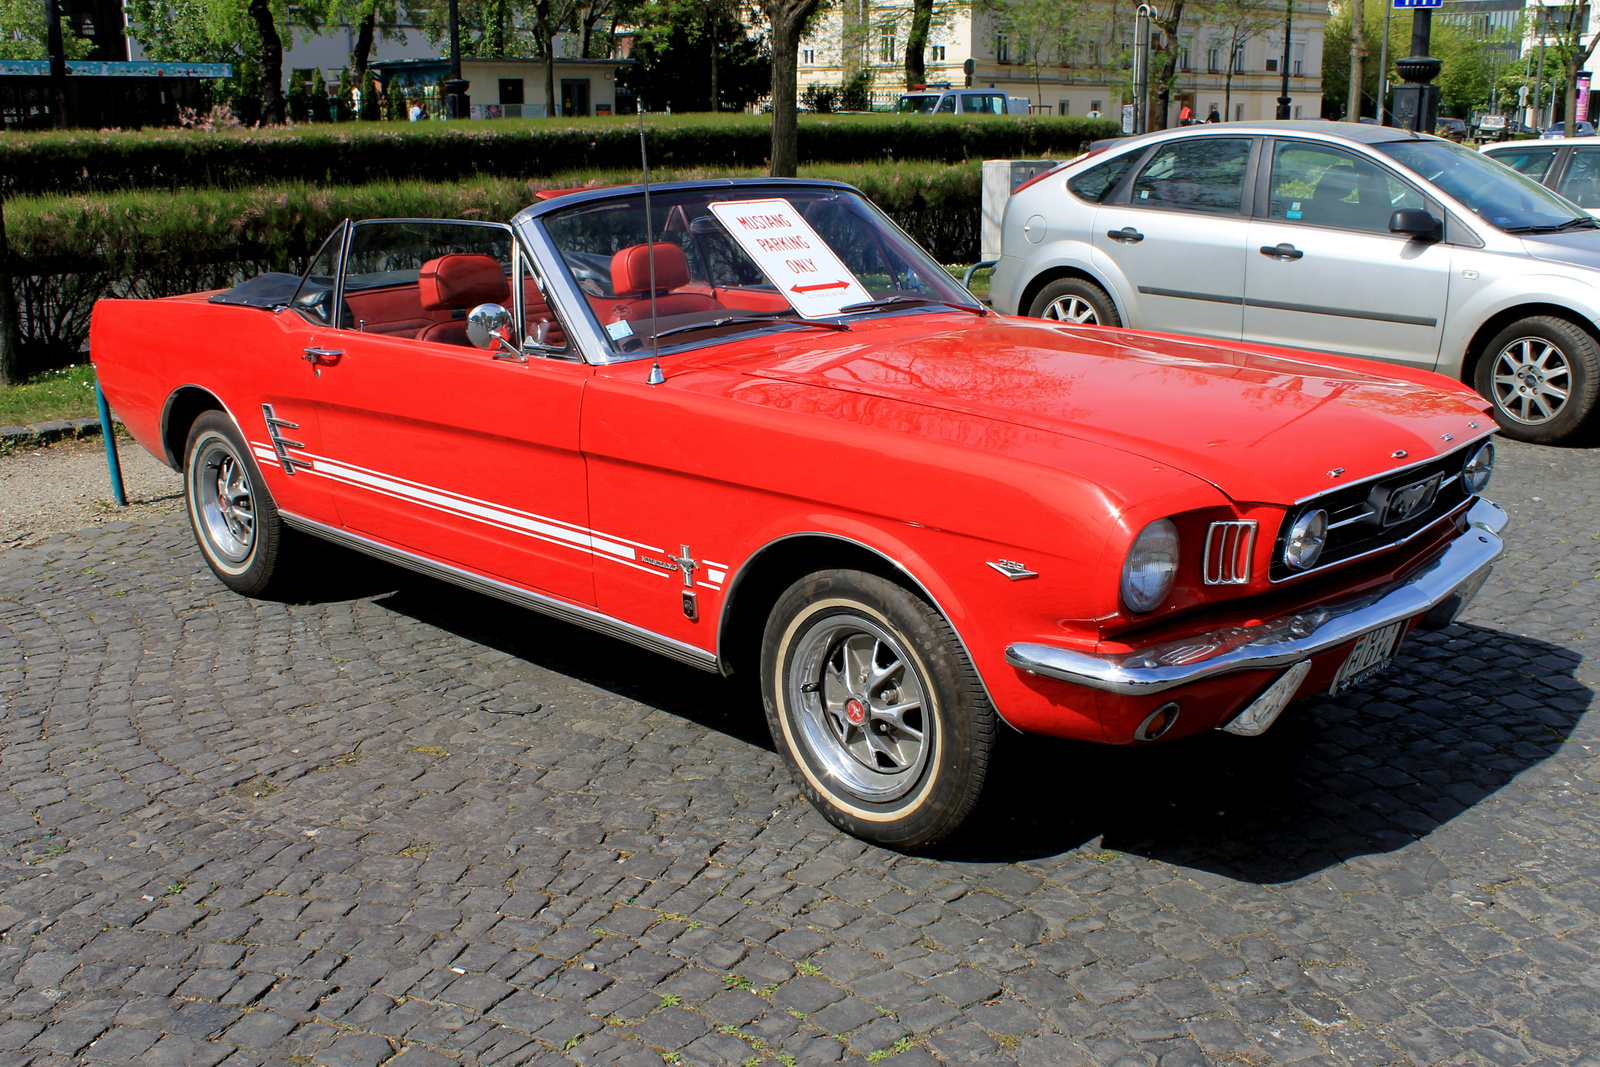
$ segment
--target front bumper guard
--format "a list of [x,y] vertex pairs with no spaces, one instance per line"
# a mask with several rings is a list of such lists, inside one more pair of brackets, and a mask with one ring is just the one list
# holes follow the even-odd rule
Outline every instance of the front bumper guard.
[[1016,642],[1006,649],[1006,662],[1025,672],[1116,694],[1134,696],[1154,694],[1234,671],[1282,667],[1344,644],[1371,630],[1420,615],[1429,615],[1424,624],[1438,629],[1453,620],[1480,589],[1504,546],[1498,534],[1509,518],[1498,505],[1480,498],[1467,513],[1468,529],[1414,573],[1382,589],[1344,600],[1335,600],[1251,626],[1224,628],[1127,653],[1107,654],[1086,653],[1045,644]]

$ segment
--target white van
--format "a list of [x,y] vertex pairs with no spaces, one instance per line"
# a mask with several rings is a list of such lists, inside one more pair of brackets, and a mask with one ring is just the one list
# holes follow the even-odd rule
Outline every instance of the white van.
[[1025,97],[1010,97],[996,89],[945,89],[910,92],[900,95],[895,110],[900,113],[941,114],[967,114],[1016,115],[1025,116],[1029,114],[1029,100]]

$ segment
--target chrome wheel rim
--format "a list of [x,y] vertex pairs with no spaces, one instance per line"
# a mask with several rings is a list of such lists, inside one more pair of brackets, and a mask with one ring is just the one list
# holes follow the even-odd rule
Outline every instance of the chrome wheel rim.
[[1539,425],[1551,421],[1563,410],[1570,395],[1571,383],[1571,363],[1560,348],[1543,338],[1525,337],[1512,341],[1497,354],[1492,369],[1493,398],[1498,408],[1514,421],[1526,425]]
[[1098,325],[1099,321],[1094,306],[1079,295],[1065,295],[1050,302],[1044,310],[1042,318],[1083,324]]
[[195,511],[210,548],[227,563],[238,565],[248,559],[254,547],[255,535],[255,518],[252,486],[244,465],[232,448],[217,438],[204,443],[194,461],[191,477]]
[[851,613],[832,616],[807,631],[795,647],[786,686],[792,723],[812,762],[856,797],[871,802],[890,802],[910,791],[920,779],[935,741],[935,720],[928,702],[929,688],[899,640],[867,617]]

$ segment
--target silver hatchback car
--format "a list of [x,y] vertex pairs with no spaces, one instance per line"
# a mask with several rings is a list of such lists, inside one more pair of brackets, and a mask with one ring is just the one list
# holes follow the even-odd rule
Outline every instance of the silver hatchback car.
[[991,279],[991,298],[997,310],[1087,324],[1113,325],[1332,352],[1428,368],[1471,384],[1493,402],[1496,419],[1509,437],[1544,443],[1576,442],[1600,429],[1600,221],[1564,198],[1478,152],[1442,139],[1385,127],[1321,121],[1211,124],[1125,139],[1062,165],[1016,190],[1003,212],[1002,253]]

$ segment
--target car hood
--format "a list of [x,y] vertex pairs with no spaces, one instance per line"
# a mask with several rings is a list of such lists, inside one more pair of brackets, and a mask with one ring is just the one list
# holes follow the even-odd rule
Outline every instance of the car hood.
[[1529,255],[1541,260],[1600,270],[1600,228],[1563,234],[1553,234],[1524,237],[1523,244]]
[[1049,324],[1038,320],[1001,319],[936,333],[900,331],[897,340],[849,343],[851,335],[743,370],[749,375],[892,399],[1040,429],[1134,453],[1206,480],[1237,501],[1288,503],[1326,489],[1431,458],[1493,427],[1478,399],[1441,377],[1396,370],[1379,364],[1244,347],[1232,348],[1179,337]]

